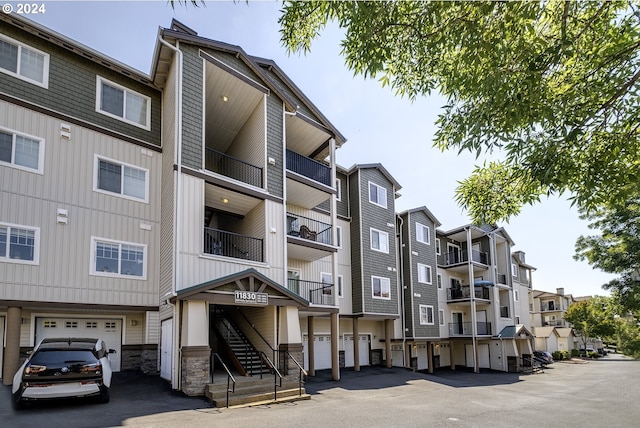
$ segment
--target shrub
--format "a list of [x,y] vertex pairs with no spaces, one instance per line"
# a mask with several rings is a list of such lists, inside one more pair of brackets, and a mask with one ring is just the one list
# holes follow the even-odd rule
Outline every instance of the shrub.
[[571,355],[572,359],[574,357],[578,357],[580,356],[580,352],[579,349],[572,349],[571,351]]
[[567,359],[566,360],[570,359],[571,355],[569,351],[565,350],[560,351],[562,354],[563,359]]
[[562,352],[560,351],[554,351],[552,354],[553,359],[556,361],[561,361],[564,357]]
[[591,351],[587,353],[587,357],[590,358],[599,358],[603,356],[597,352],[593,351]]

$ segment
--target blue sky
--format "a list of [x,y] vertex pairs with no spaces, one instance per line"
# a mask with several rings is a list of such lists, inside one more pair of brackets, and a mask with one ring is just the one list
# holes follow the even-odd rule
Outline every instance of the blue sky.
[[[79,1],[44,1],[45,13],[28,16],[34,21],[145,73],[149,72],[159,27],[169,27],[173,18],[192,28],[201,36],[241,46],[248,54],[273,59],[349,141],[338,151],[338,162],[346,168],[356,163],[382,163],[401,185],[401,197],[396,202],[398,211],[426,205],[441,222],[443,231],[469,223],[469,219],[453,199],[456,183],[468,176],[478,162],[472,154],[443,153],[432,147],[435,120],[444,100],[435,94],[412,102],[395,96],[391,89],[383,88],[376,80],[365,80],[346,69],[339,45],[342,33],[336,26],[330,26],[312,46],[311,53],[304,56],[287,54],[280,41],[278,20],[281,1],[246,2],[208,1],[203,8],[176,5],[175,9],[162,1],[113,1],[109,2]],[[564,198],[551,198],[535,206],[524,208],[520,216],[503,225],[517,245],[513,249],[525,251],[528,263],[538,268],[533,275],[534,288],[549,291],[562,287],[575,296],[606,293],[600,286],[614,277],[591,268],[588,264],[573,260],[575,239],[582,234],[591,234],[586,224]],[[9,1],[15,8],[18,3]]]

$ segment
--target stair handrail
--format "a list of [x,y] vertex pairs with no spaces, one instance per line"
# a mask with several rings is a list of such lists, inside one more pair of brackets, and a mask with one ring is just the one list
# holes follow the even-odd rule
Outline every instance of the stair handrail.
[[299,387],[299,394],[301,397],[302,393],[302,387],[304,383],[304,377],[302,376],[308,376],[308,373],[304,369],[300,363],[287,351],[280,351],[285,353],[294,363],[299,369],[299,377],[298,381]]
[[[214,383],[215,358],[217,358],[226,372],[227,374],[226,404],[227,409],[229,406],[229,393],[235,393],[235,389],[236,381],[228,368],[221,358],[218,353],[212,353],[211,358],[211,367],[210,372],[211,370],[210,377],[211,383]],[[229,387],[232,385],[232,388]]]
[[[267,362],[268,365],[273,369],[274,373],[274,400],[277,400],[277,390],[278,386],[283,387],[282,386],[282,381],[283,377],[282,375],[275,366],[274,364],[263,351],[258,351],[264,358]],[[278,385],[278,379],[280,380]]]

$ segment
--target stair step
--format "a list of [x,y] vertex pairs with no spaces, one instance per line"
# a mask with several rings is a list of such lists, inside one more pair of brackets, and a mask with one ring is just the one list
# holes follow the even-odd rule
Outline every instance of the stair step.
[[[238,392],[229,394],[229,400],[228,407],[233,408],[243,407],[278,402],[285,402],[310,399],[310,395],[306,393],[303,388],[301,396],[300,390],[296,388],[297,389],[278,390],[276,399],[274,399],[273,391],[261,393],[238,395]],[[211,400],[215,407],[220,408],[227,407],[226,394],[225,396],[214,399]]]

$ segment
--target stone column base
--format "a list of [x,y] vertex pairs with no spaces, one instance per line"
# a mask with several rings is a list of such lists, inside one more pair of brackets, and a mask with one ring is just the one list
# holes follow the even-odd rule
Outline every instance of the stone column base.
[[304,365],[303,354],[303,344],[280,344],[279,349],[281,351],[280,358],[279,366],[283,371],[283,375],[289,374],[293,374],[297,375],[299,372],[299,368],[287,355],[284,351],[286,351],[302,366]]
[[210,364],[211,348],[208,346],[188,346],[181,348],[181,383],[180,390],[188,396],[200,396],[205,394],[205,387],[210,381]]

